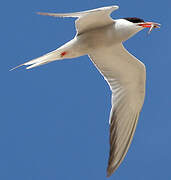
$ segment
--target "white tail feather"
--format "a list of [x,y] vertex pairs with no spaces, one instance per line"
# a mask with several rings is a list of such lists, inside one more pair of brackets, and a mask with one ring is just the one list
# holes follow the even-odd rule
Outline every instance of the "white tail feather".
[[[76,57],[86,54],[79,51],[78,52],[76,51],[79,47],[80,49],[80,44],[78,47],[77,43],[77,39],[75,38],[73,39],[59,48],[53,51],[42,56],[37,58],[24,63],[11,69],[10,71],[11,71],[19,67],[24,66],[29,66],[25,69],[30,69],[41,65],[49,63],[56,60],[61,60],[63,59]],[[76,52],[78,53],[75,53]]]
[[39,66],[49,63],[48,61],[43,61],[45,62],[36,63],[31,65],[25,68],[28,69],[29,69]]
[[19,67],[24,66],[31,65],[26,68],[26,69],[30,69],[35,67],[38,66],[45,64],[46,64],[55,60],[61,59],[60,55],[58,51],[59,50],[55,50],[51,52],[35,59],[29,61],[13,68],[9,71],[11,71]]

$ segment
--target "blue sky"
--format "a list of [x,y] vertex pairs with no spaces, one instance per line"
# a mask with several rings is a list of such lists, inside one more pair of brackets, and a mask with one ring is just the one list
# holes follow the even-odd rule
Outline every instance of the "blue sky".
[[57,19],[49,17],[38,16],[34,13],[38,11],[51,12],[71,12],[112,5],[119,5],[120,9],[111,14],[113,18],[127,17],[140,17],[148,21],[154,21],[162,24],[161,30],[154,30],[150,35],[144,30],[125,43],[126,48],[146,65],[147,71],[147,82],[145,103],[141,113],[134,139],[125,159],[116,172],[108,179],[122,180],[120,179],[142,180],[146,179],[165,180],[170,180],[171,148],[170,140],[171,138],[171,109],[170,95],[171,89],[170,71],[171,63],[171,57],[169,51],[169,46],[171,26],[170,21],[170,4],[169,0],[163,1],[146,0],[142,1],[132,0],[126,1],[120,0],[110,0],[106,1],[92,0],[81,1],[75,0],[70,1],[66,0],[31,0],[27,1],[19,0],[12,1],[6,0],[1,3],[1,46],[0,77],[1,81],[0,106],[1,111],[0,116],[0,179],[5,180],[54,180],[58,179],[63,180],[93,180],[95,179],[102,180],[106,179],[106,171],[109,147],[108,140],[108,118],[110,110],[110,90],[103,78],[95,68],[87,56],[82,57],[75,59],[55,62],[29,71],[22,68],[15,71],[9,72],[10,68],[55,49],[75,36],[74,19]]

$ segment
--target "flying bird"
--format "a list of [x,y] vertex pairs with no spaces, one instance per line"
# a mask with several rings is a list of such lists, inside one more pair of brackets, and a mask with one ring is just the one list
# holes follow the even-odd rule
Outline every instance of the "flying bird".
[[108,83],[112,92],[112,106],[109,120],[110,126],[110,149],[107,172],[107,178],[117,169],[124,158],[128,150],[134,134],[141,109],[144,101],[146,78],[146,69],[144,64],[126,50],[123,45],[123,42],[127,40],[134,35],[145,28],[149,28],[149,32],[151,32],[153,28],[159,28],[160,24],[152,22],[146,22],[142,19],[134,17],[131,18],[113,19],[109,15],[120,7],[116,6],[110,6],[91,10],[79,12],[59,14],[55,13],[39,13],[37,14],[58,17],[70,17],[77,18],[75,22],[76,34],[72,40],[55,50],[38,58],[31,60],[12,69],[22,66],[28,66],[25,68],[29,69],[58,60],[62,60],[81,56],[88,55],[96,67]]

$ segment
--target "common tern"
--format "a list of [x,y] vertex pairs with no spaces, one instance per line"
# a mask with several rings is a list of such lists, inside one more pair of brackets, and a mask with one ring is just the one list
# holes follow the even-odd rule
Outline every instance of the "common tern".
[[110,151],[107,172],[107,178],[117,169],[124,158],[128,150],[134,134],[141,109],[144,101],[146,77],[146,69],[144,64],[126,50],[123,45],[123,42],[127,40],[134,35],[145,28],[149,28],[149,32],[151,32],[153,28],[159,28],[160,24],[152,22],[146,22],[142,19],[134,17],[132,18],[112,19],[109,15],[120,7],[116,6],[110,6],[91,10],[79,12],[61,14],[53,13],[39,13],[37,14],[58,17],[73,17],[78,19],[75,21],[76,31],[77,31],[76,35],[72,40],[55,50],[38,58],[31,60],[12,69],[12,70],[20,66],[28,66],[27,70],[53,61],[73,58],[85,55],[88,55],[96,67],[108,83],[112,92],[112,105],[109,122],[110,124]]

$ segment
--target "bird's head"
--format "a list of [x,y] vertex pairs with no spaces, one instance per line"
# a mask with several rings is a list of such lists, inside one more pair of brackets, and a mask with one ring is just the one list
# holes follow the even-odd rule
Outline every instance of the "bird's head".
[[121,34],[122,39],[123,37],[123,41],[124,41],[128,39],[132,36],[136,34],[138,32],[144,29],[145,28],[149,28],[148,34],[149,33],[154,29],[152,28],[159,28],[160,26],[160,24],[152,22],[146,22],[142,19],[134,17],[127,17],[129,18],[125,18],[116,20],[115,27],[119,34]]

